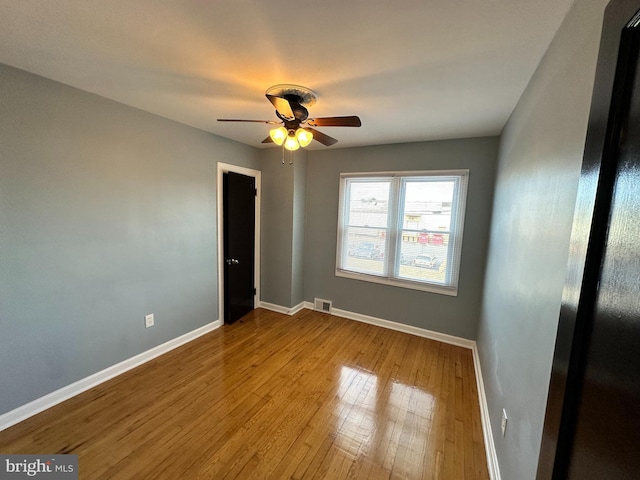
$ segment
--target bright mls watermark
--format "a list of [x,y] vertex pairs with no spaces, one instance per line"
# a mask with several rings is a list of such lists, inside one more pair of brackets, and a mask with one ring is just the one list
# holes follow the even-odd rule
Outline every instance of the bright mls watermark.
[[51,455],[12,455],[0,454],[0,480],[11,479],[36,479],[61,480],[78,480],[78,456],[73,454]]

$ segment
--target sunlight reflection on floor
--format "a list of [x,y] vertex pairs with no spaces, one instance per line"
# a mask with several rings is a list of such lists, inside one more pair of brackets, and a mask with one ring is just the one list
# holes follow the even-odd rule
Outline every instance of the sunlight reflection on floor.
[[414,386],[406,385],[395,381],[386,385],[379,385],[377,376],[372,372],[342,365],[337,394],[339,401],[336,405],[334,412],[337,418],[335,445],[344,455],[350,458],[371,454],[375,451],[385,458],[386,467],[391,468],[399,448],[411,448],[404,455],[420,458],[424,454],[430,434],[435,404],[435,400],[432,395]]

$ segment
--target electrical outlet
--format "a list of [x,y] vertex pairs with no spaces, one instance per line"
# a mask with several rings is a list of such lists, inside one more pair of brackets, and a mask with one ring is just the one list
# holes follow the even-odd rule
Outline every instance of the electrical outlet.
[[508,418],[507,413],[505,409],[503,409],[502,411],[501,430],[504,438],[506,430]]
[[148,328],[154,326],[155,323],[154,318],[154,314],[147,314],[149,315],[145,315],[145,328]]

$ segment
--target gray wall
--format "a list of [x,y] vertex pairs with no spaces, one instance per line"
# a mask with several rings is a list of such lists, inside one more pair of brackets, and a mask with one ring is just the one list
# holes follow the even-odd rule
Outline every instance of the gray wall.
[[[217,319],[216,164],[217,160],[258,169],[257,150],[7,66],[0,65],[0,380],[0,414]],[[155,313],[157,326],[145,330],[143,320],[146,313]]]
[[[307,171],[307,191],[304,284],[305,300],[313,301],[314,297],[333,300],[333,307],[475,340],[480,306],[492,201],[498,138],[481,138],[388,145],[369,147],[310,151]],[[424,170],[469,169],[470,173],[458,296],[455,297],[349,279],[335,276],[335,269],[339,191],[339,176],[341,172],[362,172],[400,170]]]
[[[569,239],[586,131],[603,12],[606,0],[578,0],[571,9],[505,128],[501,137],[498,170],[483,303],[478,335],[478,346],[497,453],[503,479],[535,479],[555,339],[569,246]],[[501,408],[507,408],[509,422],[505,438],[500,433]]]
[[304,156],[296,156],[294,163],[294,192],[293,215],[292,264],[292,276],[293,282],[291,296],[291,306],[295,306],[304,301],[304,264],[306,205],[306,195],[307,169],[308,161],[307,150]]
[[261,301],[285,307],[292,307],[302,302],[303,269],[302,254],[304,247],[304,212],[307,151],[302,149],[294,152],[293,165],[290,165],[290,152],[286,153],[285,165],[282,161],[282,150],[278,148],[269,148],[260,151],[262,174],[261,263]]

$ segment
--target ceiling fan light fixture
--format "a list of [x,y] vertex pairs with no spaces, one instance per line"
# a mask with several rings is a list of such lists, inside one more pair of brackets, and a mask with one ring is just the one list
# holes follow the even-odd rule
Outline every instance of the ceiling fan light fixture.
[[302,128],[298,128],[295,133],[295,137],[301,147],[306,147],[310,144],[313,139],[313,134],[309,131],[306,130]]
[[337,144],[338,140],[312,127],[358,127],[362,125],[360,118],[356,116],[315,117],[310,119],[307,107],[313,105],[317,100],[317,94],[304,86],[286,84],[280,84],[269,88],[264,95],[276,109],[275,113],[279,120],[257,120],[221,118],[219,122],[247,122],[271,124],[279,124],[283,126],[269,130],[269,136],[260,143],[265,144],[273,143],[291,151],[307,147],[314,140],[327,147]]
[[298,141],[295,136],[288,135],[284,143],[284,148],[290,151],[294,151],[300,148],[300,144]]
[[281,126],[281,127],[270,130],[269,134],[271,138],[276,145],[280,146],[284,143],[288,136],[288,132],[285,127]]

